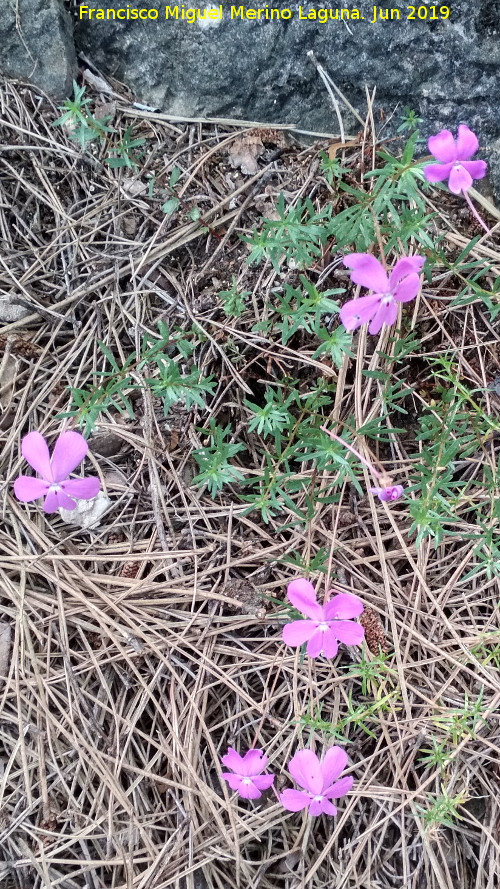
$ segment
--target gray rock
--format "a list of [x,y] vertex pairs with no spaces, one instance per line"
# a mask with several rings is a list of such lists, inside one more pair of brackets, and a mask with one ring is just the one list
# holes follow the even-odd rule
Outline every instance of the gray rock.
[[[400,20],[370,22],[375,6],[363,1],[357,7],[364,20],[330,20],[326,23],[299,19],[299,6],[276,0],[268,5],[280,10],[291,9],[290,20],[230,20],[231,3],[223,2],[223,21],[210,28],[183,20],[165,19],[165,3],[155,0],[137,4],[158,11],[158,19],[145,21],[99,21],[86,17],[76,23],[76,44],[104,71],[126,82],[134,91],[138,100],[174,114],[189,116],[222,116],[268,122],[295,122],[305,129],[338,131],[337,120],[317,72],[306,54],[311,49],[347,97],[362,113],[366,106],[364,85],[377,86],[377,102],[386,112],[407,103],[429,122],[429,131],[444,124],[454,126],[463,121],[489,135],[500,134],[499,82],[500,54],[498,0],[452,0],[448,20],[407,21],[407,5],[397,0],[390,5],[400,13]],[[440,6],[420,0],[420,8],[439,15]],[[115,10],[126,7],[122,0],[107,0],[105,6]],[[343,5],[354,11],[354,6],[347,2],[331,8],[340,16]],[[304,4],[301,11],[320,9],[320,5]]]
[[56,98],[63,98],[71,93],[72,79],[76,73],[76,57],[72,34],[72,24],[70,15],[65,9],[61,0],[2,0],[2,8],[0,14],[0,69],[7,75],[32,82]]

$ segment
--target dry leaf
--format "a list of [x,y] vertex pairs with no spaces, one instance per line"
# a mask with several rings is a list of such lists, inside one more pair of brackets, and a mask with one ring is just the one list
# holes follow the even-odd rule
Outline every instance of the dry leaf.
[[18,362],[10,353],[1,364],[0,391],[0,414],[4,412],[10,405],[12,396],[15,388],[15,383],[17,375],[18,366]]
[[85,529],[94,528],[100,526],[100,520],[107,511],[111,505],[111,500],[100,490],[96,497],[91,500],[79,500],[74,510],[59,509],[59,513],[64,523]]
[[242,173],[246,175],[255,175],[258,171],[257,159],[264,152],[264,147],[259,134],[249,133],[235,139],[228,151],[229,161],[234,168],[240,168]]
[[83,74],[83,79],[98,91],[104,93],[117,96],[117,95],[105,80],[99,76],[95,74],[88,69],[84,69]]
[[11,632],[11,624],[0,620],[0,678],[4,678],[7,677],[10,660]]
[[22,306],[15,304],[15,298],[14,294],[4,294],[0,296],[0,321],[6,323],[12,323],[23,319],[31,314],[30,310]]

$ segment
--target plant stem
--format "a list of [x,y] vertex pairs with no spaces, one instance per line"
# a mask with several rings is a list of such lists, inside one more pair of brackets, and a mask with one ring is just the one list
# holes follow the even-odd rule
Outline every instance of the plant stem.
[[466,190],[462,193],[473,215],[478,222],[487,233],[487,234],[491,235],[491,231],[474,206]]
[[352,446],[329,430],[324,425],[319,428],[331,438],[346,448],[359,459],[361,463],[371,470],[371,471],[377,480],[381,475],[368,460],[367,460],[356,450]]

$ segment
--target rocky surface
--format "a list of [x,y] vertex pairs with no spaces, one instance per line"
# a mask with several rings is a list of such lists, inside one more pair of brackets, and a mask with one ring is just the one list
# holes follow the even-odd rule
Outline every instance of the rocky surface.
[[[324,87],[306,52],[311,49],[349,100],[362,114],[366,108],[365,85],[377,88],[377,104],[389,113],[397,106],[411,105],[429,124],[429,129],[464,122],[488,136],[500,135],[499,77],[500,69],[500,26],[497,0],[452,0],[448,20],[429,21],[433,8],[438,16],[440,8],[426,3],[427,21],[407,20],[407,3],[392,2],[389,7],[400,12],[400,19],[372,23],[374,5],[363,0],[357,7],[364,19],[318,21],[299,19],[299,6],[277,1],[268,5],[280,11],[290,8],[290,20],[230,20],[231,4],[224,2],[222,22],[189,22],[165,17],[165,4],[156,0],[141,5],[158,10],[158,20],[111,22],[85,19],[76,23],[77,45],[104,71],[131,85],[138,100],[175,114],[190,116],[217,116],[269,122],[293,122],[305,129],[338,132],[338,123]],[[308,10],[331,9],[324,4],[302,5],[302,17]],[[106,7],[117,9],[126,6],[119,0],[108,0]],[[356,8],[347,1],[331,8],[340,15],[342,7]],[[354,126],[348,114],[345,123]],[[386,7],[375,7],[385,14]]]
[[71,92],[72,80],[76,73],[76,55],[73,41],[71,17],[60,0],[2,0],[0,14],[0,70],[10,76],[31,81],[56,98],[63,98]]
[[[268,7],[283,13],[290,9],[290,18],[233,19],[229,15],[233,4],[222,2],[222,20],[165,19],[166,4],[161,0],[104,0],[95,9],[151,11],[149,19],[97,19],[96,14],[80,16],[81,0],[72,0],[76,47],[104,73],[128,84],[137,100],[174,115],[220,117],[267,122],[293,123],[305,130],[339,132],[338,120],[324,86],[307,53],[311,50],[362,117],[366,111],[365,86],[376,87],[376,120],[379,125],[388,117],[386,133],[394,129],[406,104],[423,118],[426,133],[463,122],[479,133],[482,146],[500,144],[500,17],[497,0],[452,0],[447,20],[441,20],[441,6],[421,0],[413,20],[406,19],[412,8],[397,0],[381,8],[363,0],[358,5],[359,19],[353,17],[354,6],[346,1],[332,7],[315,4],[286,6],[286,0],[276,0]],[[8,73],[29,78],[57,96],[70,90],[74,61],[68,14],[62,0],[9,0],[0,17],[0,62]],[[361,125],[343,109],[346,134],[353,134]],[[304,17],[312,10],[340,16],[325,22]],[[496,189],[500,193],[498,149],[492,163]],[[205,10],[203,4],[169,6],[171,10]],[[350,18],[340,19],[342,9],[351,10]],[[266,7],[245,5],[242,12]],[[417,11],[426,11],[426,20],[417,19]],[[15,3],[22,32],[16,28]],[[388,11],[388,21],[379,18]]]

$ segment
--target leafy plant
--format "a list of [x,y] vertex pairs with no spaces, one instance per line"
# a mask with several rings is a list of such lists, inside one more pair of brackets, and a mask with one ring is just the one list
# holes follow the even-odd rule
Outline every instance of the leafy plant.
[[66,99],[60,109],[64,113],[53,122],[52,126],[58,126],[65,127],[70,138],[78,143],[83,150],[87,144],[97,138],[104,139],[112,130],[106,126],[111,116],[106,116],[100,120],[93,117],[89,109],[90,99],[85,96],[85,86],[79,87],[73,80],[73,99]]
[[126,167],[138,171],[138,164],[143,152],[137,152],[136,149],[141,147],[145,142],[144,138],[132,139],[132,131],[133,127],[131,124],[125,131],[121,139],[116,146],[111,150],[117,153],[117,157],[107,157],[104,162],[112,168],[121,168]]
[[230,433],[229,426],[223,429],[215,424],[214,419],[210,418],[209,444],[192,452],[193,457],[197,463],[200,471],[193,479],[193,484],[198,486],[206,484],[210,494],[213,498],[225,484],[233,484],[244,480],[244,476],[238,468],[229,462],[236,454],[245,449],[241,443],[231,443],[224,440]]

